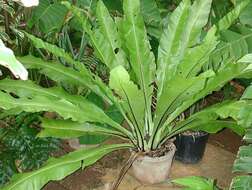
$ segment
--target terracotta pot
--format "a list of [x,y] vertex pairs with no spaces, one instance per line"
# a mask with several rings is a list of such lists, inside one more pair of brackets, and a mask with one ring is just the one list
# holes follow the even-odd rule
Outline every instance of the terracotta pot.
[[147,156],[138,157],[132,165],[133,173],[136,178],[141,182],[144,184],[153,184],[162,182],[168,178],[170,171],[171,166],[176,149],[175,145],[173,143],[172,145],[172,150],[168,152],[165,156],[159,157],[155,157],[155,158]]

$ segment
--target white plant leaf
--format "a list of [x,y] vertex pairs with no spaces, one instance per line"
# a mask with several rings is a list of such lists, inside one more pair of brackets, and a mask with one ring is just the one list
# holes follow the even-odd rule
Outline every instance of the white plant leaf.
[[15,77],[23,80],[27,80],[28,78],[28,73],[24,66],[17,60],[12,50],[6,47],[0,38],[0,65],[1,65],[7,68],[13,73]]
[[39,4],[39,0],[13,0],[20,3],[25,7],[29,7],[38,6]]

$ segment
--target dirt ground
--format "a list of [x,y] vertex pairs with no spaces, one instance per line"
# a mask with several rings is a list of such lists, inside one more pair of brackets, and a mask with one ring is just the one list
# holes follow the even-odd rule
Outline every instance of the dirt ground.
[[[176,161],[175,161],[171,176],[176,177],[180,177],[181,170],[183,172],[182,176],[187,175],[199,175],[209,173],[210,177],[215,177],[215,173],[222,172],[228,172],[227,179],[220,182],[226,186],[230,183],[232,176],[231,172],[233,160],[235,159],[235,155],[239,147],[242,143],[241,138],[239,136],[227,129],[225,129],[217,134],[210,135],[206,152],[213,157],[209,158],[204,158],[202,162],[207,162],[205,163],[200,163],[196,165],[185,165]],[[42,190],[84,190],[105,189],[104,182],[113,180],[124,162],[125,162],[130,154],[126,151],[119,151],[111,154],[105,157],[92,166],[87,168],[83,171],[79,170],[73,174],[58,182],[51,182],[46,185]],[[146,187],[144,188],[132,179],[130,174],[126,176],[121,188],[126,187],[126,189],[131,190],[134,185],[140,189],[163,189],[160,187]],[[226,167],[224,165],[218,172],[218,165],[215,169],[211,166],[208,166],[212,160],[216,159],[216,162],[221,162],[228,163]],[[226,155],[226,158],[219,158],[220,156],[216,155],[212,155],[217,151],[219,155]],[[65,152],[72,151],[69,147],[65,145]],[[218,174],[216,177],[218,178]],[[216,171],[209,171],[214,170]]]
[[242,137],[241,137],[230,130],[228,129],[226,129],[216,134],[210,135],[208,143],[218,146],[235,154],[236,154],[239,148],[242,144]]

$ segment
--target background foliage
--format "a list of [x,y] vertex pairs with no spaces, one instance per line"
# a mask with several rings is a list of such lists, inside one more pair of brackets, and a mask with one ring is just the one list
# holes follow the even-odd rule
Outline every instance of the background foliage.
[[[60,141],[56,139],[52,138],[37,138],[36,136],[39,131],[38,127],[40,114],[36,113],[35,114],[25,113],[21,113],[16,116],[10,116],[4,119],[2,117],[0,128],[0,186],[4,184],[9,181],[12,175],[37,169],[45,163],[52,154],[51,153],[59,150]],[[2,113],[1,116],[5,116]]]

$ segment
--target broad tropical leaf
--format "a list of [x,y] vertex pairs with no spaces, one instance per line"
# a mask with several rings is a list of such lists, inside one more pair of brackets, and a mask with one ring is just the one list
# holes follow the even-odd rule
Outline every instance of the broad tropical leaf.
[[31,69],[38,69],[39,72],[47,76],[51,79],[59,83],[63,83],[68,84],[75,85],[78,87],[85,87],[89,89],[106,100],[106,101],[110,102],[111,94],[112,92],[100,81],[99,83],[98,77],[95,82],[93,78],[93,77],[88,74],[83,73],[85,72],[80,72],[70,67],[66,67],[59,63],[60,62],[52,61],[45,61],[39,58],[38,58],[31,56],[27,56],[23,57],[18,57],[18,60],[26,66],[26,68]]
[[240,76],[242,74],[251,72],[250,64],[249,63],[245,64],[246,63],[240,64],[236,64],[234,60],[228,60],[224,63],[221,70],[220,68],[215,77],[213,77],[209,80],[207,82],[204,89],[198,92],[194,97],[183,102],[183,104],[174,111],[169,117],[167,121],[171,121],[175,119],[178,115],[178,113],[181,113],[181,110],[184,110],[188,108],[195,102],[199,100],[209,94],[220,89],[222,87],[229,81]]
[[30,28],[34,26],[34,25],[38,25],[39,28],[42,32],[47,33],[54,31],[59,31],[63,24],[67,13],[67,9],[62,5],[61,6],[60,2],[51,3],[51,1],[49,0],[41,0],[39,4],[35,9],[33,9],[31,18],[28,22],[28,25]]
[[[210,133],[215,133],[219,131],[224,128],[229,128],[238,134],[242,136],[245,132],[244,128],[239,125],[241,109],[246,105],[246,101],[226,101],[219,103],[204,109],[201,111],[195,113],[186,119],[178,122],[175,126],[170,126],[171,128],[167,127],[159,129],[161,132],[157,134],[156,138],[163,139],[162,142],[170,138],[175,135],[189,130],[196,131],[204,131]],[[154,144],[155,146],[158,144]]]
[[248,190],[252,189],[252,176],[237,176],[233,178],[231,185],[230,190]]
[[221,32],[222,41],[221,41],[218,45],[216,49],[212,52],[209,58],[209,62],[208,63],[204,65],[204,69],[212,69],[215,71],[219,69],[222,65],[223,61],[223,59],[234,58],[232,59],[237,60],[248,53],[249,53],[249,45],[246,39],[252,37],[252,33],[247,35],[242,35],[238,33],[228,30]]
[[207,23],[211,5],[212,0],[202,0],[194,1],[194,4],[192,6],[189,0],[184,0],[177,8],[172,14],[169,18],[168,25],[163,34],[161,38],[161,41],[159,49],[158,62],[158,73],[159,95],[162,91],[164,86],[166,86],[166,82],[173,78],[177,73],[177,68],[181,61],[184,57],[186,49],[193,46],[200,41],[199,39],[202,29]]
[[156,26],[160,25],[161,20],[162,20],[159,9],[158,10],[157,2],[154,0],[140,0],[141,7],[141,11],[145,22],[147,26]]
[[250,34],[249,34],[242,36],[233,32],[229,31],[224,31],[226,30],[233,24],[235,20],[239,18],[240,13],[246,8],[250,0],[244,0],[220,20],[209,30],[213,30],[218,29],[218,35],[222,34],[222,40],[214,51],[210,56],[209,62],[204,65],[205,68],[210,68],[214,70],[218,69],[222,63],[224,61],[222,60],[232,59],[236,60],[248,53],[248,45],[245,40],[250,37]]
[[43,130],[39,133],[38,137],[46,137],[67,138],[75,138],[80,137],[87,134],[94,135],[94,134],[115,136],[119,137],[123,137],[121,133],[108,127],[105,127],[89,123],[81,123],[75,122],[68,120],[56,120],[42,119],[42,126]]
[[2,80],[0,83],[0,89],[7,91],[5,92],[13,93],[20,98],[15,98],[10,96],[6,93],[2,92],[0,94],[1,99],[0,102],[1,102],[0,106],[4,109],[22,108],[25,111],[30,112],[49,111],[56,112],[60,115],[65,119],[72,119],[73,121],[84,122],[92,122],[105,123],[118,129],[126,132],[127,130],[122,127],[108,116],[104,112],[104,111],[84,98],[80,96],[71,95],[67,93],[62,89],[58,88],[50,88],[46,89],[34,84],[29,81],[23,82],[25,81]]
[[137,85],[132,82],[128,73],[122,66],[119,66],[110,71],[110,80],[109,84],[110,88],[114,90],[117,95],[119,96],[122,101],[122,106],[127,114],[129,115],[131,122],[135,124],[136,128],[136,133],[141,136],[138,138],[142,138],[145,131],[144,130],[145,120],[144,122],[145,113],[144,102],[144,98],[142,92],[138,89]]
[[[246,8],[242,11],[239,17],[240,21],[243,25],[248,25],[252,26],[251,12],[252,10],[252,3],[250,0],[250,2]],[[233,0],[233,2],[235,5],[236,6],[237,6],[244,1],[242,0]]]
[[150,46],[147,35],[145,29],[143,18],[140,11],[140,0],[126,0],[124,3],[124,10],[125,16],[123,22],[123,30],[125,35],[124,37],[127,49],[128,49],[131,65],[134,72],[136,76],[138,84],[142,87],[140,88],[147,93],[146,96],[148,96],[150,92],[148,89],[150,84],[154,81],[154,72],[155,66],[154,55],[150,50]]
[[[208,79],[213,78],[215,78],[215,73],[210,70],[206,72],[197,77],[193,77],[186,79],[182,77],[178,78],[178,77],[173,80],[170,81],[164,88],[161,96],[159,100],[158,101],[155,120],[155,126],[159,127],[160,126],[164,123],[169,115],[174,112],[177,108],[183,104],[183,102],[189,99],[192,99],[197,93],[205,88],[205,85]],[[180,84],[175,90],[174,88],[175,84]]]
[[188,18],[187,25],[185,29],[185,34],[184,34],[182,39],[180,40],[186,40],[183,42],[185,45],[185,47],[190,47],[196,44],[201,40],[199,39],[203,28],[207,23],[209,18],[209,14],[211,9],[212,0],[196,0],[198,1],[194,1],[190,9],[189,17]]
[[97,5],[97,9],[96,13],[98,21],[99,27],[99,28],[94,31],[94,34],[89,34],[94,36],[90,38],[93,40],[94,45],[96,45],[96,49],[100,49],[101,50],[100,54],[102,54],[102,59],[107,66],[111,69],[112,69],[116,66],[121,65],[127,66],[127,60],[124,52],[122,48],[121,47],[121,42],[122,43],[118,33],[116,25],[102,1],[99,1]]
[[176,65],[171,64],[176,60],[176,55],[178,55],[178,50],[181,45],[180,46],[180,41],[183,31],[184,27],[185,29],[187,19],[189,14],[189,8],[190,2],[189,0],[185,0],[180,3],[180,4],[171,15],[169,18],[168,25],[165,29],[161,37],[160,41],[158,54],[157,71],[157,84],[159,88],[158,98],[162,92],[166,78],[166,77],[171,78],[171,74],[170,74],[169,70]]
[[144,105],[147,117],[146,119],[147,121],[148,130],[152,131],[151,110],[151,104],[152,92],[153,88],[152,87],[152,83],[154,82],[155,60],[153,53],[151,51],[150,43],[149,43],[145,27],[143,18],[141,14],[140,5],[140,0],[125,0],[123,6],[124,14],[124,18],[121,25],[123,28],[122,30],[124,34],[123,38],[125,39],[125,44],[130,61],[131,66],[134,73],[136,77],[136,81],[140,88],[142,92],[144,99]]
[[[243,106],[241,111],[239,114],[239,120],[240,118],[239,124],[243,126],[246,130],[246,135],[245,133],[244,139],[247,143],[251,143],[249,145],[245,146],[241,146],[238,152],[237,157],[237,158],[234,163],[233,168],[233,172],[237,172],[242,173],[244,174],[239,176],[234,177],[230,186],[230,190],[248,190],[252,188],[252,177],[249,175],[245,175],[245,173],[251,174],[252,172],[252,127],[251,129],[252,119],[251,115],[252,109],[252,90],[251,86],[246,89],[241,99],[247,101],[246,106]],[[250,54],[242,59],[242,62],[252,61],[252,58]]]
[[[140,151],[146,151],[154,150],[162,146],[167,139],[186,130],[204,130],[210,132],[216,132],[224,127],[228,127],[241,135],[244,131],[243,126],[249,128],[252,122],[249,117],[251,112],[250,94],[248,90],[240,101],[224,102],[202,110],[181,121],[181,115],[194,104],[213,92],[221,89],[226,83],[235,78],[252,75],[252,55],[242,56],[247,52],[249,46],[235,34],[229,31],[225,31],[239,15],[240,11],[247,5],[248,0],[244,1],[237,6],[216,25],[208,30],[207,24],[212,0],[196,0],[191,4],[191,0],[183,0],[179,7],[169,17],[168,24],[161,38],[158,56],[156,61],[150,45],[139,0],[124,0],[123,9],[124,13],[123,17],[112,18],[102,2],[97,3],[97,23],[82,10],[73,6],[68,2],[63,3],[79,20],[84,33],[88,34],[96,56],[106,65],[110,72],[109,86],[105,85],[98,76],[91,73],[81,62],[77,62],[63,50],[51,44],[45,42],[31,35],[26,34],[36,48],[43,48],[56,58],[63,58],[68,66],[63,66],[56,62],[46,62],[29,57],[21,58],[31,68],[37,69],[42,73],[48,76],[59,84],[63,82],[81,87],[86,87],[106,100],[120,111],[128,125],[129,129],[123,127],[109,116],[106,112],[83,97],[69,94],[60,87],[46,89],[33,84],[29,81],[25,83],[13,83],[7,80],[0,82],[0,104],[3,109],[10,110],[21,109],[28,112],[47,111],[56,112],[62,117],[55,121],[49,120],[43,120],[44,129],[40,136],[55,136],[63,138],[74,137],[88,133],[97,134],[107,134],[126,138]],[[75,160],[71,154],[71,163],[65,172],[68,162],[62,167],[60,157],[57,162],[57,166],[61,166],[59,175],[55,170],[42,178],[39,173],[34,172],[12,179],[14,183],[22,188],[30,188],[23,183],[29,183],[40,189],[50,179],[61,179],[81,166],[82,156]],[[225,44],[238,40],[242,51],[230,51],[234,48],[226,48]],[[101,149],[85,150],[96,155],[89,156],[96,160],[108,152],[99,153],[105,149]],[[52,168],[56,161],[53,161],[37,172],[42,172]],[[215,53],[219,55],[211,67],[211,57]],[[247,130],[246,140],[251,141],[251,130]],[[225,51],[219,54],[214,51],[224,47]],[[226,39],[226,41],[220,43],[220,39]],[[249,164],[246,159],[244,165]],[[129,149],[129,144],[124,147]],[[82,152],[83,157],[87,152]],[[91,158],[88,162],[93,163]]]
[[216,48],[217,44],[219,43],[216,36],[216,31],[213,27],[213,29],[209,31],[204,39],[201,44],[197,46],[192,48],[188,48],[188,49],[185,54],[185,56],[177,68],[177,75],[187,78],[196,76],[202,69],[203,64],[204,65],[208,58]]
[[243,10],[247,7],[250,2],[250,0],[242,0],[242,2],[240,3],[231,11],[218,22],[217,27],[219,31],[222,31],[228,29],[234,21],[238,18],[239,18],[239,16]]
[[141,0],[141,11],[146,25],[148,34],[157,38],[158,39],[160,39],[161,31],[161,24],[162,20],[160,11],[155,0]]
[[[110,96],[109,98],[103,95],[107,94],[109,96],[112,94],[111,93],[107,87],[101,80],[98,76],[96,76],[94,77],[92,73],[85,67],[85,65],[78,61],[75,61],[69,54],[65,52],[65,50],[56,46],[43,41],[41,39],[37,38],[34,36],[27,33],[25,33],[27,37],[31,40],[35,47],[40,48],[42,48],[48,51],[49,52],[54,54],[54,56],[63,58],[63,59],[73,67],[73,69],[77,69],[82,75],[83,77],[89,81],[92,80],[94,86],[93,86],[92,90],[99,95],[104,98],[109,104],[112,101]],[[95,77],[95,81],[94,79]]]
[[77,69],[81,69],[81,73],[82,72],[88,73],[88,72],[84,66],[79,62],[73,60],[71,56],[67,53],[66,53],[64,49],[60,48],[55,45],[45,42],[42,40],[32,35],[25,32],[26,35],[36,48],[41,48],[46,50],[54,55],[54,56],[64,58],[64,60],[70,64],[75,66],[79,68]]
[[35,171],[23,174],[14,175],[10,183],[3,187],[2,190],[9,190],[26,189],[39,190],[47,183],[51,180],[60,180],[72,173],[80,168],[84,168],[88,166],[93,164],[107,154],[113,151],[120,149],[128,148],[131,146],[127,144],[116,144],[114,145],[106,145],[98,147],[99,148],[81,149],[76,151],[68,154],[59,158],[52,158],[41,168]]
[[[234,164],[233,171],[236,172],[241,172],[252,173],[252,163],[251,165],[252,159],[252,146],[251,144],[247,146],[241,146],[238,153],[238,157]],[[250,132],[251,134],[251,131]]]
[[248,46],[249,53],[251,53],[252,51],[252,45],[251,41],[252,43],[252,38],[251,33],[252,35],[252,30],[248,27],[243,25],[239,25],[241,26],[238,26],[238,32],[240,33],[244,36]]
[[[165,44],[160,43],[159,51],[158,64],[159,67],[157,73],[158,86],[157,103],[157,111],[155,121],[155,129],[159,128],[164,122],[170,113],[174,111],[174,108],[179,106],[175,101],[182,103],[184,101],[188,98],[190,98],[201,89],[203,89],[208,77],[200,77],[196,80],[196,76],[206,60],[205,59],[214,49],[217,43],[215,35],[216,30],[214,29],[210,30],[206,36],[202,44],[192,48],[189,47],[197,42],[203,26],[206,25],[208,16],[210,9],[211,1],[195,1],[193,5],[190,5],[190,1],[184,0],[180,5],[173,13],[170,17],[170,26],[169,24],[160,40],[166,42]],[[171,88],[175,83],[182,84],[175,91]],[[181,82],[185,79],[192,82]],[[197,20],[199,16],[201,19]],[[194,81],[198,81],[199,79],[200,83]],[[167,99],[172,101],[167,101]]]
[[115,24],[107,9],[102,1],[97,2],[97,8],[96,13],[98,21],[98,27],[93,29],[92,29],[91,25],[82,11],[78,8],[74,6],[67,2],[63,3],[67,8],[73,12],[73,13],[78,19],[82,25],[83,30],[87,33],[90,39],[91,44],[95,47],[95,53],[98,58],[103,61],[104,64],[111,69],[118,65],[122,65],[127,66],[127,60],[123,51],[121,47],[122,43],[120,38]]

